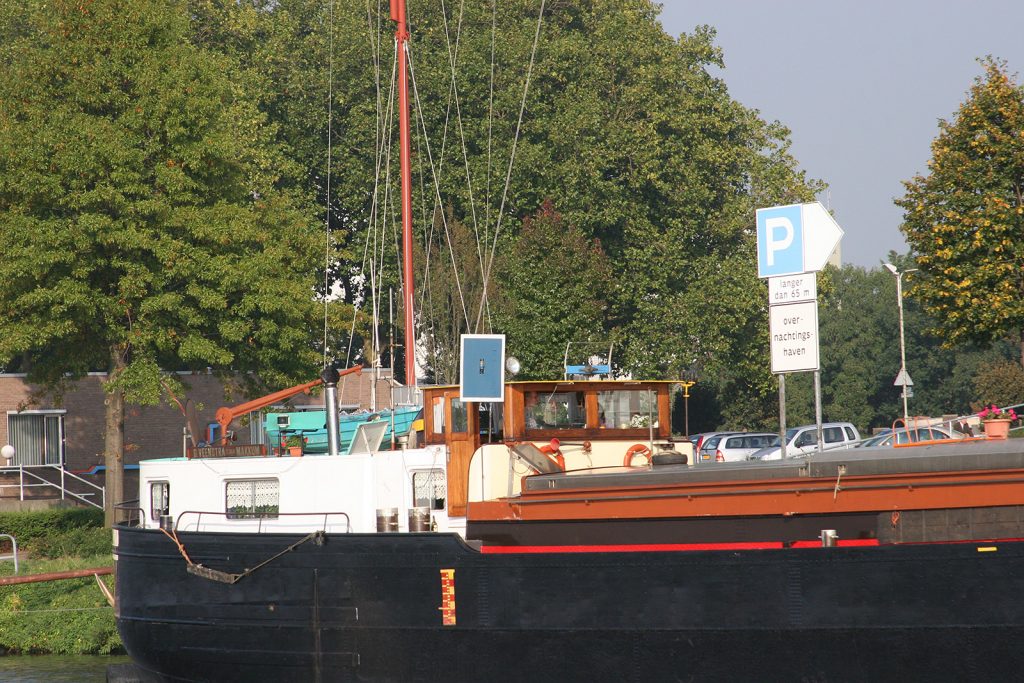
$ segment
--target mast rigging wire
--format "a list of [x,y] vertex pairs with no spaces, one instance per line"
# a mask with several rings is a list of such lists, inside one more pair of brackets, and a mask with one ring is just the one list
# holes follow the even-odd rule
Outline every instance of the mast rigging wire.
[[[532,48],[500,204],[491,237],[491,184],[493,157],[493,124],[496,57],[496,0],[492,0],[491,57],[488,110],[487,174],[483,241],[480,235],[464,128],[461,116],[461,100],[458,92],[456,72],[465,2],[460,4],[459,18],[456,27],[455,45],[453,50],[446,8],[442,0],[442,12],[451,79],[449,86],[448,102],[442,136],[441,155],[435,166],[415,74],[410,44],[405,45],[419,123],[417,138],[422,131],[428,164],[434,187],[435,213],[439,211],[452,264],[455,284],[467,330],[470,326],[469,314],[458,269],[451,233],[442,203],[439,176],[443,168],[448,126],[453,102],[455,107],[469,192],[471,214],[482,278],[481,301],[472,330],[478,331],[483,323],[484,313],[490,319],[488,292],[519,139],[545,11],[545,0],[541,0]],[[377,239],[383,232],[380,219],[393,211],[390,189],[390,154],[393,113],[394,68],[386,114],[380,115],[379,41],[373,42],[373,20],[369,0],[367,1],[368,22],[371,29],[371,43],[376,49],[374,62],[378,104],[378,141],[376,170],[370,221],[373,232],[373,255],[371,262],[370,286],[374,316],[374,354],[378,343],[376,331],[379,303],[376,295],[384,270],[385,241]],[[429,273],[430,247],[435,222],[426,215],[426,207],[422,205],[427,263],[425,267],[425,291],[420,293],[420,306],[424,304],[423,298],[431,289]],[[384,200],[378,203],[382,156],[385,176]],[[361,271],[365,273],[371,237],[368,230]],[[421,203],[425,204],[423,160],[420,156]],[[393,214],[390,221],[394,237],[396,253],[400,252],[395,219]],[[357,306],[353,313],[352,332],[349,339],[349,359],[353,340]],[[491,244],[484,264],[481,242]],[[398,271],[399,286],[404,288],[403,273]],[[379,28],[381,9],[378,1],[377,19]],[[397,41],[393,64],[397,64]],[[379,208],[382,203],[385,208],[383,215]]]
[[[496,220],[495,231],[486,271],[483,277],[483,284],[482,299],[486,300],[491,273],[495,258],[497,243],[507,195],[525,108],[527,95],[532,74],[542,23],[545,5],[545,0],[541,0],[531,55],[524,86],[520,109],[507,171],[501,202]],[[483,309],[481,308],[476,327],[480,327]]]
[[[427,131],[415,75],[415,69],[411,53],[407,48],[406,50],[415,101],[419,122],[424,134],[424,145],[427,156],[427,161],[434,183],[436,201],[441,202],[440,188],[437,173],[435,169]],[[468,311],[463,294],[449,228],[445,212],[441,210],[440,214],[452,262],[454,278],[464,317],[468,322]]]
[[[442,0],[442,15],[451,75],[448,110],[450,114],[452,100],[454,102],[456,117],[464,163],[472,223],[481,275],[483,274],[484,262],[474,196],[471,170],[468,157],[468,150],[461,112],[461,106],[457,83],[457,64],[459,43],[461,36],[464,2],[460,3],[459,21],[457,25],[455,50],[453,54],[450,40],[447,16]],[[444,159],[444,151],[442,147],[441,164]],[[446,114],[445,130],[447,130],[447,120],[448,114]],[[467,327],[469,322],[467,318]]]

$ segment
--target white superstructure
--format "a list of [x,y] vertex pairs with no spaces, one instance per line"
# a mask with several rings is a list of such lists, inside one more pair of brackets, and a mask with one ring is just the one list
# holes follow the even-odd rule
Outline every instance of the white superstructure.
[[464,518],[452,526],[446,512],[446,457],[444,445],[421,448],[345,455],[308,455],[300,457],[248,457],[196,459],[174,458],[143,461],[140,465],[139,503],[145,528],[172,525],[179,531],[288,532],[322,529],[331,532],[377,532],[379,510],[397,516],[398,531],[409,530],[409,509],[429,508],[433,525],[439,530],[464,530]]

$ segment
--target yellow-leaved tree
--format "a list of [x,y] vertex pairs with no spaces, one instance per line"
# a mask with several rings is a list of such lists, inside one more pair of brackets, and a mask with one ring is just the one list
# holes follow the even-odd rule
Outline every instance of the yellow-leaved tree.
[[952,121],[940,121],[940,135],[933,141],[928,173],[905,182],[906,195],[895,202],[905,210],[902,230],[914,254],[920,271],[908,293],[917,298],[936,321],[937,331],[950,346],[968,342],[989,343],[1006,337],[1018,342],[1024,366],[1024,89],[1015,83],[1004,62],[990,57],[981,61],[985,72],[977,78]]

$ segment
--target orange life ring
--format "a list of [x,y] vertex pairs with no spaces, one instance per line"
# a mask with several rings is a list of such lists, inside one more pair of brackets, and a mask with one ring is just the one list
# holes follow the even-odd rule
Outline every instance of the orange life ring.
[[635,444],[628,448],[625,454],[623,465],[629,467],[633,466],[632,461],[635,455],[640,454],[647,459],[647,464],[650,464],[651,460],[651,450],[647,445],[641,444]]
[[539,447],[540,451],[555,461],[561,470],[565,471],[566,467],[564,457],[560,450],[560,441],[556,438],[552,438],[550,443]]

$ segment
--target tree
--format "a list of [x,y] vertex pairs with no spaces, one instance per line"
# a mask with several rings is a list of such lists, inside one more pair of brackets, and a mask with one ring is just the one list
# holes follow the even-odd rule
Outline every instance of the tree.
[[315,366],[309,340],[317,236],[304,195],[278,186],[289,164],[272,142],[273,133],[234,61],[191,45],[189,18],[183,3],[152,0],[98,0],[89,4],[62,0],[31,5],[19,37],[4,48],[5,77],[0,84],[0,240],[6,247],[0,267],[0,365],[18,354],[28,362],[29,380],[54,389],[97,368],[108,371],[104,455],[107,468],[107,523],[114,521],[112,505],[122,500],[123,422],[126,403],[151,404],[160,401],[162,369],[206,369],[276,386],[306,377]]
[[[567,342],[588,342],[607,347],[606,298],[611,286],[611,271],[599,241],[588,239],[579,229],[567,224],[547,201],[535,215],[526,219],[515,243],[500,258],[496,274],[500,295],[495,303],[494,314],[496,327],[506,333],[508,353],[519,358],[523,369],[522,379],[540,379],[560,376],[565,371],[562,365]],[[570,362],[580,364],[586,359],[570,357]]]
[[989,365],[979,371],[975,378],[974,384],[976,395],[980,398],[971,406],[976,410],[980,410],[993,404],[1002,407],[1013,405],[1020,405],[1024,400],[1024,369],[1017,363],[1002,362]]
[[[767,315],[752,293],[764,290],[751,266],[736,272],[731,264],[754,263],[753,210],[761,206],[809,200],[820,185],[806,180],[788,151],[788,131],[735,102],[709,68],[723,64],[712,30],[706,27],[675,40],[658,23],[658,6],[648,1],[594,0],[546,4],[536,54],[532,49],[540,5],[536,0],[456,5],[430,0],[410,8],[414,73],[413,150],[416,232],[434,271],[417,270],[417,287],[452,284],[456,272],[473,280],[473,269],[491,273],[486,289],[493,303],[497,288],[489,254],[506,252],[527,217],[550,197],[565,221],[589,239],[599,239],[617,284],[601,294],[609,309],[597,337],[623,330],[618,360],[637,376],[671,377],[713,347],[708,376],[729,377],[735,387],[761,401],[772,380],[766,369],[731,362],[767,346]],[[290,0],[270,4],[191,0],[201,19],[203,43],[237,55],[269,84],[264,108],[320,193],[324,190],[327,63],[333,64],[334,140],[332,223],[350,234],[394,217],[397,180],[397,135],[387,114],[393,28],[385,7],[369,9],[355,2],[334,6],[333,53],[324,3]],[[482,303],[467,299],[468,318],[460,305],[447,307],[452,319],[420,328],[449,333],[500,331],[493,318],[477,315]],[[470,237],[469,261],[451,253],[439,215]],[[716,294],[723,271],[743,298],[725,304]],[[380,269],[382,287],[401,285],[396,267]],[[398,263],[395,241],[383,240],[382,262]],[[727,326],[706,325],[708,309]],[[519,116],[528,71],[530,79],[520,126]]]
[[[546,4],[535,53],[533,44],[541,3],[536,0],[455,4],[428,0],[408,8],[412,32],[414,211],[418,243],[430,257],[431,273],[418,263],[417,291],[433,290],[423,301],[435,311],[429,323],[421,316],[422,344],[430,350],[431,377],[449,376],[452,342],[463,332],[501,332],[495,317],[482,316],[475,271],[490,272],[487,290],[493,308],[499,295],[490,253],[505,254],[525,221],[550,197],[565,221],[589,240],[598,239],[615,281],[601,296],[608,309],[590,328],[601,339],[617,330],[616,360],[636,376],[673,378],[698,359],[705,365],[704,379],[728,394],[725,409],[766,421],[774,413],[773,380],[767,368],[767,318],[763,288],[754,271],[754,210],[758,207],[811,200],[821,184],[806,179],[789,152],[789,131],[733,101],[723,81],[709,73],[724,62],[708,26],[674,39],[658,24],[658,5],[647,0],[580,0]],[[377,235],[374,282],[384,289],[401,286],[393,227],[396,210],[397,144],[389,78],[394,29],[385,6],[288,0],[273,3],[190,0],[197,42],[244,63],[248,77],[267,85],[260,107],[277,125],[279,139],[302,167],[322,201],[326,199],[327,84],[333,93],[331,226],[361,253],[361,232]],[[449,247],[439,217],[470,240]],[[454,288],[456,274],[468,282],[465,312]],[[339,272],[364,272],[371,266],[357,260],[339,265]],[[346,302],[367,297],[359,287],[346,287]],[[549,355],[559,363],[564,350],[552,347]]]
[[[830,421],[851,421],[867,434],[874,427],[890,427],[903,413],[900,389],[893,384],[900,367],[898,310],[895,279],[889,271],[881,268],[866,269],[847,264],[838,270],[829,268],[821,274],[829,275],[828,289],[819,294],[819,321],[823,417]],[[943,339],[932,332],[935,322],[916,301],[904,297],[904,308],[907,370],[914,382],[914,395],[909,401],[909,415],[968,414],[978,397],[975,387],[978,370],[992,363],[1006,362],[1007,345],[999,342],[987,350],[965,342],[953,348],[944,348]],[[808,423],[814,420],[813,386],[810,372],[787,376],[787,414],[791,424]],[[913,262],[910,257],[889,253],[888,260],[904,271]],[[905,284],[918,274],[910,273],[904,279]]]
[[896,203],[904,209],[903,232],[916,257],[921,276],[907,294],[918,299],[935,320],[936,329],[950,346],[969,341],[985,344],[1008,336],[1018,342],[1020,361],[1024,365],[1024,137],[1024,90],[1007,75],[1005,64],[990,57],[982,61],[984,74],[978,77],[952,121],[941,121],[939,135],[933,142],[928,174],[905,182],[906,195]]
[[418,284],[418,309],[420,334],[426,353],[427,381],[439,384],[457,384],[459,380],[459,361],[461,334],[473,329],[479,312],[483,279],[480,259],[471,230],[453,216],[449,207],[447,220],[442,220],[440,209],[435,213],[434,230],[438,238],[425,240],[430,251],[416,250],[416,261],[424,265],[424,276]]

